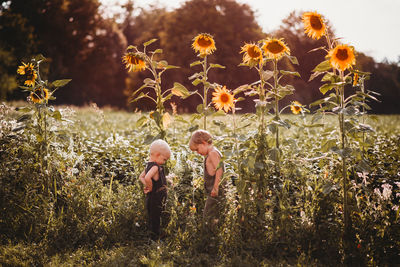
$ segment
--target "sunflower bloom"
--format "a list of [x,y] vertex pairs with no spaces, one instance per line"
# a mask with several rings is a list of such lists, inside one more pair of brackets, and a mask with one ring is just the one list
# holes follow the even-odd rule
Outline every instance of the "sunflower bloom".
[[265,42],[262,48],[267,58],[278,60],[283,57],[284,54],[290,55],[290,50],[286,44],[280,39],[272,38],[268,38]]
[[353,67],[351,66],[355,64],[355,56],[353,47],[346,45],[337,45],[337,46],[329,51],[328,56],[330,59],[330,63],[332,67],[339,70],[344,71],[347,69]]
[[42,88],[39,88],[32,92],[31,92],[30,96],[31,100],[35,103],[41,103],[45,100],[46,102],[49,98],[49,91],[45,88],[44,87],[42,92]]
[[261,49],[255,44],[246,44],[242,47],[241,48],[241,52],[239,53],[244,53],[243,58],[243,63],[248,65],[254,62],[255,63],[259,63],[261,62],[263,58]]
[[213,96],[212,101],[213,102],[215,107],[219,110],[223,109],[226,113],[227,112],[232,108],[233,110],[234,106],[234,97],[226,88],[226,86],[222,87],[224,88],[216,88],[215,92],[212,93]]
[[293,114],[299,114],[302,110],[302,104],[297,101],[293,101],[291,105],[290,104],[290,108]]
[[305,12],[302,17],[302,20],[304,25],[305,33],[310,37],[317,40],[319,39],[326,34],[326,26],[323,20],[321,15],[315,12]]
[[133,72],[138,72],[146,69],[146,65],[145,61],[141,57],[134,53],[130,52],[128,53],[126,53],[123,57],[123,61],[126,65],[126,67],[128,70],[128,72],[132,71]]
[[34,86],[35,82],[35,81],[37,78],[37,74],[35,70],[34,69],[34,65],[31,63],[27,63],[29,64],[21,63],[24,65],[19,66],[17,70],[17,73],[21,75],[24,75],[26,80],[25,79],[24,85],[30,86]]
[[193,39],[192,48],[197,52],[199,52],[201,57],[212,54],[216,49],[215,42],[213,38],[210,34],[204,33],[202,33],[198,35]]

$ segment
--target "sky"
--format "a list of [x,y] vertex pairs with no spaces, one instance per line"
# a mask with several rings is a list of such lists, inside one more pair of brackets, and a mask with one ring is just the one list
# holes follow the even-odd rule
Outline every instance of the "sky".
[[[244,3],[249,5],[255,13],[256,19],[265,32],[271,32],[279,28],[283,21],[293,10],[304,11],[315,11],[321,14],[325,19],[329,20],[337,36],[342,38],[340,42],[354,46],[356,51],[362,52],[380,62],[386,59],[392,62],[396,62],[400,61],[400,0],[334,0],[330,1],[322,0],[283,0],[279,1],[261,0],[235,0],[239,3]],[[169,9],[179,8],[186,0],[135,0],[136,6],[147,8],[151,5],[165,6]],[[125,0],[100,0],[106,5],[108,10],[112,10],[116,7],[115,2],[123,3]]]

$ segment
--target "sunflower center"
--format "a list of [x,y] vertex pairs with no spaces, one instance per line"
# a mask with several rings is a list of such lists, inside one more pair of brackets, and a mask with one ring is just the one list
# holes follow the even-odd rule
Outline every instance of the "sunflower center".
[[261,53],[260,52],[255,46],[251,46],[251,48],[250,46],[247,52],[248,54],[251,58],[257,58],[259,57]]
[[311,27],[315,30],[321,30],[323,27],[323,25],[320,18],[317,16],[311,16],[310,19],[310,23]]
[[349,56],[348,57],[348,53],[347,49],[338,49],[336,55],[337,59],[342,60],[340,61],[344,61],[347,60]]
[[207,37],[203,37],[199,38],[197,42],[200,47],[208,47],[212,45],[212,41]]
[[229,97],[226,93],[222,93],[224,94],[221,94],[220,98],[221,102],[225,103],[229,102]]
[[270,42],[267,46],[267,49],[272,53],[274,54],[278,54],[282,52],[283,50],[284,52],[284,48],[279,42],[275,41],[272,41],[274,42]]
[[294,106],[294,108],[296,111],[300,111],[301,109],[302,108],[298,106]]

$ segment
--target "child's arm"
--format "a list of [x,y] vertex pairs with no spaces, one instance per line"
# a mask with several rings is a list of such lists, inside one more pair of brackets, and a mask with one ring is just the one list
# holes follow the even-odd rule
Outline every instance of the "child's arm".
[[142,183],[144,185],[146,185],[144,178],[145,178],[145,171],[144,171],[140,174],[139,179]]
[[145,187],[145,193],[151,192],[152,190],[152,180],[150,180],[158,174],[158,166],[153,166],[147,173],[144,177]]
[[215,179],[214,186],[211,192],[211,196],[213,197],[217,197],[219,192],[219,185],[222,177],[223,171],[222,167],[219,166],[221,158],[218,152],[216,151],[211,151],[209,154],[210,163],[211,163],[213,170],[216,170],[215,175]]

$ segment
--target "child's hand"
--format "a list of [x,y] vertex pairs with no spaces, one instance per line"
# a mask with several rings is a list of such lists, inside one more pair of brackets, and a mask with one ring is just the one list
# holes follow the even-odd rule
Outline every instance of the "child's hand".
[[211,192],[211,196],[214,197],[218,197],[218,188],[216,188],[214,187]]
[[152,191],[152,188],[146,186],[145,188],[144,186],[144,193],[146,194]]

